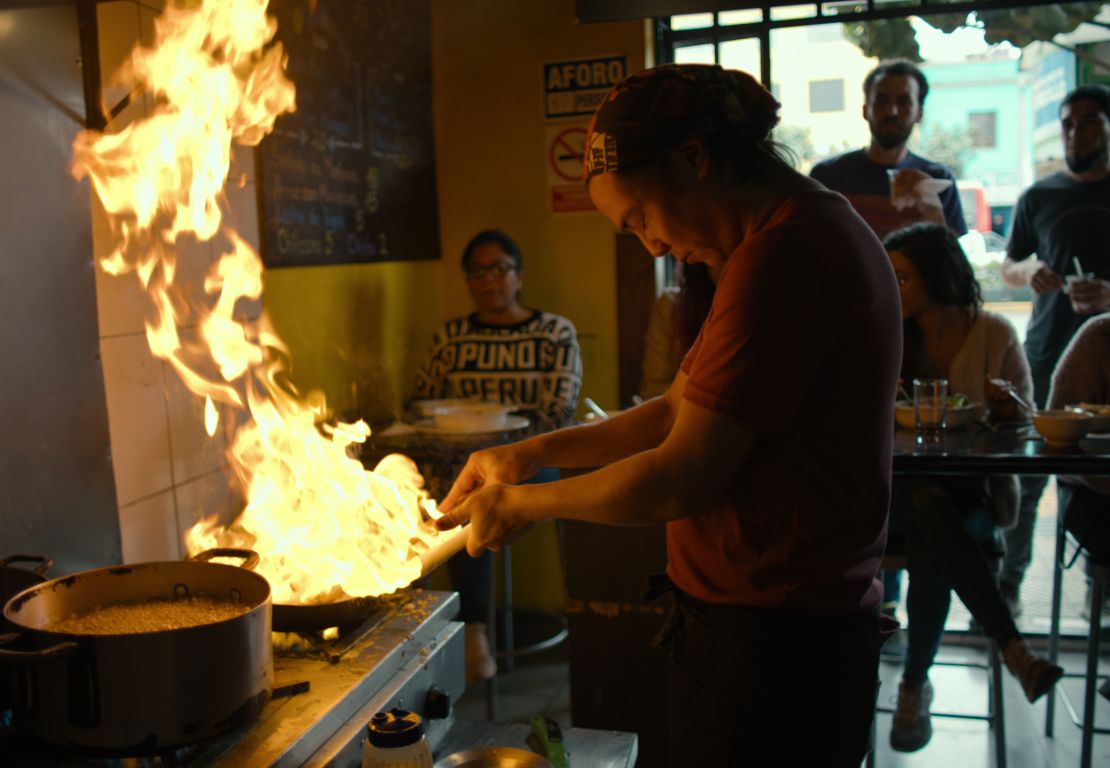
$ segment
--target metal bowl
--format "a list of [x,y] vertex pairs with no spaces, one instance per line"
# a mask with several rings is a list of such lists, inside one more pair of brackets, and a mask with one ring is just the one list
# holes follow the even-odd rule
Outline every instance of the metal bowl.
[[535,753],[512,747],[484,747],[459,751],[440,759],[435,763],[434,768],[552,768],[551,763]]

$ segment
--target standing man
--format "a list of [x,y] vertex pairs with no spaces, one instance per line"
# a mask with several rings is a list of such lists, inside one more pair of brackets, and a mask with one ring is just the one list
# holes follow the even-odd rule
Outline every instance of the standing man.
[[[1078,87],[1066,96],[1059,110],[1067,169],[1040,180],[1023,193],[1017,204],[1006,257],[1000,270],[1005,283],[1015,287],[1031,286],[1035,295],[1024,347],[1031,367],[1036,405],[1041,409],[1045,406],[1055,365],[1078,328],[1091,316],[1110,309],[1110,106],[1110,88],[1095,84]],[[1000,585],[1015,617],[1020,610],[1019,589],[1030,560],[1036,511],[1047,477],[1022,477],[1022,494],[1017,525],[1005,535],[1007,548]],[[1066,281],[1068,276],[1077,276],[1078,263],[1090,279]]]
[[[909,151],[906,145],[915,125],[920,123],[929,86],[924,74],[909,60],[897,59],[883,62],[869,73],[863,83],[865,98],[863,116],[870,128],[871,138],[868,147],[831,158],[815,165],[810,175],[831,190],[843,194],[880,239],[905,226],[923,221],[947,226],[957,237],[967,232],[953,172],[944,165],[932,162]],[[883,572],[883,613],[893,616],[900,601],[900,571]],[[939,193],[939,204],[914,192],[917,183],[930,178],[947,180],[952,183]],[[901,632],[883,648],[887,654],[901,655],[905,647],[905,635]],[[900,549],[906,531],[892,530],[887,533],[895,547]],[[900,210],[894,206],[894,192],[913,204]]]
[[[871,138],[868,147],[825,160],[813,167],[810,175],[831,190],[842,193],[881,239],[894,230],[921,221],[947,225],[958,237],[967,231],[952,171],[944,165],[927,160],[909,151],[906,145],[915,125],[920,123],[929,86],[924,74],[910,61],[899,59],[882,63],[868,74],[863,85],[865,96],[863,116],[870,128]],[[928,178],[947,180],[952,184],[939,193],[939,206],[933,197],[914,191],[917,183]],[[900,209],[895,207],[891,191],[911,205]]]

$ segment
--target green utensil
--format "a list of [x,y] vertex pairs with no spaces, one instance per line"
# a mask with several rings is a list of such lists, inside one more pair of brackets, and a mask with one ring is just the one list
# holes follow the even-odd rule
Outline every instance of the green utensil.
[[531,722],[534,734],[539,743],[544,756],[554,768],[569,768],[569,758],[564,746],[560,727],[556,721],[543,715],[537,715],[532,718]]

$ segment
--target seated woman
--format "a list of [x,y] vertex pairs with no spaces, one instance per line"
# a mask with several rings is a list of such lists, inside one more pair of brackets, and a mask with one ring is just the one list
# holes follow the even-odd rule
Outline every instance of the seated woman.
[[[1015,478],[948,476],[913,477],[895,476],[890,521],[891,538],[904,534],[910,580],[907,598],[908,648],[890,739],[893,750],[908,752],[922,748],[932,736],[929,708],[933,693],[927,674],[938,650],[950,604],[951,590],[955,591],[984,630],[1000,646],[1007,669],[1019,680],[1028,699],[1034,702],[1061,678],[1063,669],[1033,654],[1020,634],[997,588],[996,571],[1002,552],[996,533],[998,522],[1013,522],[1018,494]],[[980,289],[969,264],[954,235],[942,225],[918,224],[894,232],[884,241],[899,284],[902,302],[904,344],[902,375],[907,382],[915,378],[947,378],[950,393],[963,393],[974,402],[986,402],[993,420],[1016,418],[1015,404],[1006,391],[1012,387],[1029,400],[1032,389],[1030,371],[1014,329],[1005,317],[983,310]]]
[[[476,309],[471,315],[450,320],[434,334],[431,347],[416,376],[408,399],[470,398],[507,404],[529,418],[533,432],[552,429],[573,422],[581,380],[580,354],[574,325],[562,316],[525,307],[518,301],[524,278],[520,247],[502,231],[489,230],[478,233],[464,248],[461,267]],[[492,591],[490,552],[474,560],[462,552],[447,563],[461,602],[460,619],[465,622],[467,682],[491,678],[498,668],[488,649],[486,620]],[[441,499],[461,468],[461,463],[429,478],[433,495]]]
[[[1053,374],[1048,403],[1049,408],[1056,409],[1081,403],[1110,404],[1110,315],[1101,315],[1088,320],[1074,336],[1062,355]],[[1058,507],[1063,515],[1064,525],[1093,557],[1110,563],[1110,478],[1059,476],[1057,480]]]

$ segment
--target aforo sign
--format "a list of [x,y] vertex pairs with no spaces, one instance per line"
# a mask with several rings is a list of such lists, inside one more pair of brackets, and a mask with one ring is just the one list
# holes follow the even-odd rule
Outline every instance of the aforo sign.
[[591,116],[611,88],[625,78],[627,69],[625,56],[605,56],[593,58],[548,63],[544,65],[545,99],[546,118],[553,118],[583,116]]

